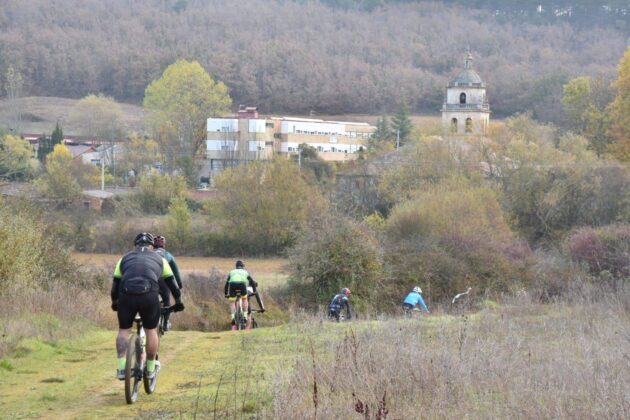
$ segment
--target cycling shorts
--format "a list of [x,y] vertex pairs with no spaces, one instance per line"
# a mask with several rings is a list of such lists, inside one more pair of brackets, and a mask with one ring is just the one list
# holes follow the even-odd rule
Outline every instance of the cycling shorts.
[[408,310],[412,310],[414,309],[414,305],[407,303],[403,303],[403,308]]
[[160,310],[159,294],[155,291],[140,295],[129,295],[121,293],[118,299],[118,308],[117,312],[120,329],[128,329],[132,327],[135,316],[138,312],[142,320],[143,325],[145,329],[152,329],[157,328],[159,322]]
[[237,295],[237,291],[240,291],[241,297],[242,299],[247,300],[248,293],[247,288],[247,283],[238,283],[234,282],[236,283],[229,283],[228,286],[228,290],[229,298],[232,302],[233,301],[235,300]]

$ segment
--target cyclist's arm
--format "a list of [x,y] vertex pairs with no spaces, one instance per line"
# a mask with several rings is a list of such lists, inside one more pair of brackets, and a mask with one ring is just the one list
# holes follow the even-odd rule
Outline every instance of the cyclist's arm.
[[112,302],[116,301],[118,297],[118,288],[122,275],[120,267],[122,258],[117,262],[113,277],[112,288],[110,293]]
[[176,281],[179,288],[182,289],[182,283],[179,269],[175,259],[171,254],[171,257],[169,261],[169,265],[172,271]]
[[429,312],[429,311],[421,295],[419,297],[418,304],[416,305],[421,306],[421,307],[425,312]]
[[352,313],[350,304],[348,299],[346,298],[344,301],[344,302],[346,306],[347,318],[350,319],[352,318]]
[[228,291],[229,285],[230,275],[228,275],[226,281],[224,288],[224,295],[226,296],[228,295]]
[[249,275],[248,275],[247,279],[249,283],[249,284],[253,289],[256,293],[257,290],[257,287],[258,285],[256,281]]
[[172,271],[166,259],[163,258],[163,270],[161,276],[177,301],[181,297],[181,293],[178,287],[176,282]]

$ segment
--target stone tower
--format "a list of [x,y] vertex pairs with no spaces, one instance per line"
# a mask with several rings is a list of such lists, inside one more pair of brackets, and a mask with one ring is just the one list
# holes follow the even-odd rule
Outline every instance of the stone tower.
[[442,122],[446,133],[457,135],[485,135],[489,124],[490,110],[486,95],[486,86],[478,74],[473,70],[472,66],[473,58],[469,51],[465,59],[463,71],[447,85],[446,92],[445,101],[441,110],[442,114]]

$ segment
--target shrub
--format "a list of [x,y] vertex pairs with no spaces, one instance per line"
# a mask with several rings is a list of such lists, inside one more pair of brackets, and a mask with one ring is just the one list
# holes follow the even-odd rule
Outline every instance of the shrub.
[[568,237],[565,247],[572,260],[586,265],[591,274],[598,275],[605,271],[610,273],[617,278],[630,278],[630,225],[610,225],[605,227],[595,228],[580,228]]
[[221,193],[216,204],[216,215],[222,220],[225,233],[239,242],[243,242],[250,253],[262,254],[279,253],[294,243],[304,223],[309,219],[310,215],[319,211],[324,207],[323,200],[318,190],[307,183],[302,177],[296,165],[292,162],[282,159],[277,159],[270,162],[255,162],[225,170],[216,180],[217,188]]
[[0,242],[5,245],[0,263],[0,295],[12,288],[46,287],[51,284],[59,282],[67,282],[72,283],[76,276],[76,271],[65,248],[60,248],[52,241],[48,240],[47,229],[39,212],[26,202],[7,203],[6,201],[0,201]]
[[294,291],[302,298],[307,306],[314,303],[325,304],[343,287],[349,287],[353,293],[353,303],[357,302],[360,309],[374,304],[376,298],[380,293],[382,277],[382,265],[377,241],[367,229],[348,219],[342,218],[323,217],[311,223],[290,252],[290,265]]
[[428,301],[448,300],[455,294],[471,286],[478,291],[503,292],[526,281],[529,249],[521,243],[517,242],[505,221],[495,193],[487,188],[470,185],[469,180],[451,179],[414,194],[414,199],[400,204],[394,208],[386,224],[385,255],[385,265],[392,284],[384,293],[389,295],[388,301],[397,303],[412,287],[419,284],[426,290]]
[[144,211],[153,214],[165,214],[167,211],[172,199],[177,198],[185,198],[186,194],[186,180],[180,176],[162,175],[153,170],[152,172],[144,176],[139,183],[139,188],[138,199],[141,206]]

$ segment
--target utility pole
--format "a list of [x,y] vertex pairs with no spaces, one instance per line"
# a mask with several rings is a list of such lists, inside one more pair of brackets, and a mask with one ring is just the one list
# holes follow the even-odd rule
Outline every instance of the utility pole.
[[101,146],[101,190],[104,191],[104,149],[102,143]]

